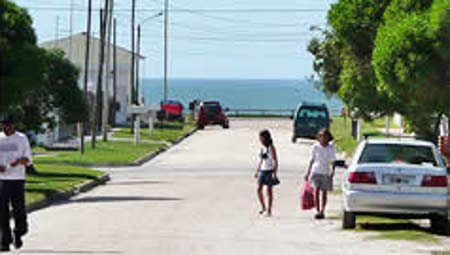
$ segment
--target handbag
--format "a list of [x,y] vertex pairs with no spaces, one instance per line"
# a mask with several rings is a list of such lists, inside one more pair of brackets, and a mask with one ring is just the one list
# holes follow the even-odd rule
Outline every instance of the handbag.
[[305,181],[305,182],[302,189],[301,190],[300,194],[301,202],[301,209],[304,210],[309,210],[315,207],[314,189],[310,186],[309,182]]

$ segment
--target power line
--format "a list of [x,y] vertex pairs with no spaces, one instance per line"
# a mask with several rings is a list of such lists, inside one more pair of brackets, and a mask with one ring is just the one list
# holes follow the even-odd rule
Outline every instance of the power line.
[[[182,12],[187,13],[191,12],[204,13],[234,13],[232,14],[241,13],[301,13],[310,12],[308,13],[325,12],[329,10],[325,9],[186,9],[178,8],[176,9],[172,9],[168,12]],[[31,10],[56,11],[66,11],[70,12],[70,7],[65,7],[43,6],[34,6],[30,7],[25,7],[26,9]],[[161,11],[161,9],[149,8],[143,8],[141,9],[136,9],[136,12],[156,12]],[[114,10],[117,12],[130,12],[132,9],[122,8]],[[74,8],[74,12],[86,12],[85,8]],[[93,11],[100,10],[99,8],[97,9],[93,9]]]

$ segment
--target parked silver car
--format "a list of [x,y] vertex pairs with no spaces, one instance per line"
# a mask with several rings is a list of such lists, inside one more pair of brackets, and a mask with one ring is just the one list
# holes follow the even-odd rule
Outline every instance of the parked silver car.
[[396,138],[380,139],[366,139],[358,145],[353,158],[344,175],[344,179],[342,183],[343,197],[343,213],[342,218],[343,228],[355,228],[355,215],[375,215],[395,217],[420,218],[428,218],[434,231],[441,232],[447,228],[448,204],[448,192],[447,169],[438,150],[432,143],[413,139]]

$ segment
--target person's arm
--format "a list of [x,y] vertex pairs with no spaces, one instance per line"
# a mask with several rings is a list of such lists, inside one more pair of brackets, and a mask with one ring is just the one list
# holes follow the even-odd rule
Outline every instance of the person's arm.
[[314,162],[315,158],[315,147],[313,146],[311,150],[310,162],[309,163],[307,172],[305,176],[305,180],[308,181],[309,179],[309,177],[311,173],[312,166]]
[[271,151],[275,165],[274,166],[274,179],[277,176],[278,168],[279,165],[277,155],[276,150],[274,145],[271,146]]
[[335,149],[333,144],[329,145],[331,146],[331,154],[332,170],[330,176],[332,178],[334,177],[335,173],[335,167],[336,167],[334,163],[336,160],[336,154]]
[[308,181],[309,179],[310,174],[312,166],[314,162],[314,159],[311,159],[309,164],[307,172],[305,176],[305,180]]
[[257,167],[256,172],[254,176],[256,179],[260,171],[262,163],[262,159],[261,159]]
[[27,165],[31,163],[31,150],[29,142],[27,138],[25,136],[24,138],[23,143],[22,147],[23,146],[22,156],[21,157],[16,159],[9,163],[9,164],[11,167],[15,167],[19,165]]

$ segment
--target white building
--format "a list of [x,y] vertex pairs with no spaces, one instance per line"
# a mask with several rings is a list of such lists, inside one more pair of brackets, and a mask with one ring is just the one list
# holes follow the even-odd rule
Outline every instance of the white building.
[[[116,46],[117,58],[117,84],[116,99],[119,105],[119,110],[116,114],[116,124],[127,124],[127,119],[126,107],[129,100],[131,65],[131,51],[128,50],[122,47]],[[79,87],[83,88],[85,72],[86,35],[87,34],[83,32],[72,36],[39,44],[40,47],[48,49],[58,48],[64,51],[69,59],[79,68],[80,72]],[[101,44],[100,39],[91,36],[90,43],[90,59],[89,64],[88,91],[89,91],[95,94],[98,76],[99,62],[99,52]],[[114,46],[111,44],[110,70],[108,75],[110,87],[109,88],[110,98],[112,98],[113,85],[112,64],[113,59],[112,54]],[[136,55],[137,58],[144,59],[144,57]],[[57,135],[57,137],[61,137],[63,135]],[[105,56],[107,52],[105,48]]]

